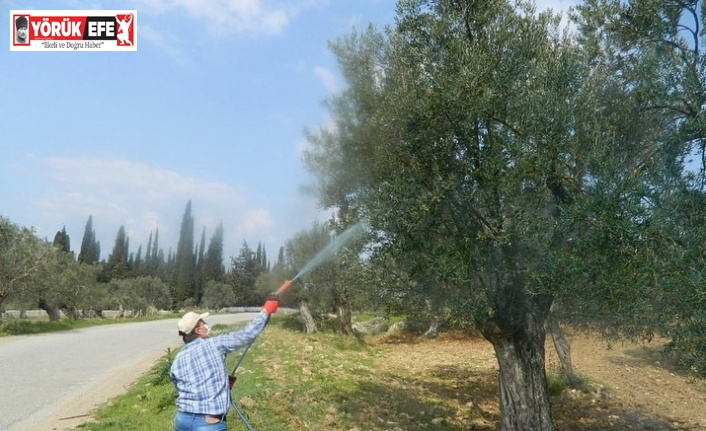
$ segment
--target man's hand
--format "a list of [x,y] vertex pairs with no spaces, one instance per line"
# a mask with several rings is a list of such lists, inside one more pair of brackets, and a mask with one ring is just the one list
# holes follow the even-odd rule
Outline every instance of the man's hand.
[[274,314],[277,311],[278,307],[278,298],[275,296],[270,296],[266,301],[263,307],[263,310],[267,312],[270,315]]

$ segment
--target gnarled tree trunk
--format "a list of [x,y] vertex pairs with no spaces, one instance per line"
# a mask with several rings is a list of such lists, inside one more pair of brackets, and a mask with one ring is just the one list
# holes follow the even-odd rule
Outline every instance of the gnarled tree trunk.
[[313,334],[317,332],[316,324],[314,319],[309,308],[307,300],[302,300],[299,307],[300,315],[304,321],[305,331],[306,334]]
[[44,298],[40,298],[38,302],[39,308],[47,312],[50,321],[58,321],[60,318],[60,310],[58,307],[54,307],[48,304]]
[[[484,336],[491,342],[495,350],[499,366],[499,393],[502,422],[501,431],[554,431],[548,394],[545,367],[545,351],[544,347],[546,338],[545,322],[549,309],[550,301],[545,298],[529,298],[525,307],[517,307],[513,305],[510,313],[499,313],[495,319],[496,326],[483,329]],[[505,316],[504,320],[499,316]]]

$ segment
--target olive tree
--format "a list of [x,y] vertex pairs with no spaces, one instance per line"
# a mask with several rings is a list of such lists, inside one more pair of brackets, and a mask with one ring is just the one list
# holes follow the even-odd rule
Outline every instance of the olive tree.
[[577,7],[574,16],[582,45],[592,62],[611,74],[622,87],[630,89],[631,97],[641,103],[643,112],[649,115],[662,132],[657,146],[647,145],[661,156],[661,183],[654,186],[659,192],[645,202],[653,214],[652,237],[657,239],[651,251],[658,257],[649,272],[665,288],[651,299],[660,311],[658,326],[664,336],[671,338],[670,348],[680,362],[702,375],[706,375],[706,318],[704,314],[706,281],[703,274],[706,233],[703,222],[704,192],[706,184],[706,65],[703,24],[706,13],[703,0],[649,0],[631,1],[587,0]]
[[21,295],[26,288],[31,285],[33,277],[37,275],[51,259],[54,251],[51,245],[37,238],[34,232],[30,229],[16,225],[9,220],[0,216],[0,308],[10,295]]
[[657,286],[648,270],[655,257],[650,253],[647,221],[655,216],[644,203],[654,192],[659,163],[655,162],[663,132],[660,114],[642,109],[642,101],[591,59],[576,42],[558,30],[559,19],[549,13],[537,14],[529,3],[510,4],[501,0],[474,2],[409,0],[398,3],[396,26],[381,33],[372,28],[341,39],[332,45],[349,89],[327,102],[336,126],[308,134],[312,147],[304,160],[318,178],[322,206],[356,212],[371,221],[376,253],[395,256],[412,278],[434,277],[456,316],[474,324],[494,347],[499,365],[499,391],[503,430],[554,430],[546,388],[544,348],[546,320],[555,301],[564,307],[585,306],[595,312],[593,324],[610,323],[616,328],[645,328],[644,316],[652,316],[652,303],[646,300]]

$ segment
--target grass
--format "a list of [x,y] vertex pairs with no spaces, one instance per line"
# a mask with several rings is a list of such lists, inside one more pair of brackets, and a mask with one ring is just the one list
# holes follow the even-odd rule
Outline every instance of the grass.
[[140,322],[176,318],[181,316],[176,313],[157,315],[123,319],[102,319],[96,318],[79,320],[63,319],[56,321],[26,319],[8,318],[3,318],[0,322],[0,337],[7,336],[26,335],[71,330],[103,325],[131,322]]
[[[422,377],[418,371],[410,370],[403,364],[385,362],[396,347],[383,341],[362,342],[354,337],[341,337],[329,332],[308,336],[291,329],[291,324],[285,316],[276,316],[254,344],[238,370],[234,398],[255,430],[280,431],[298,430],[321,431],[377,431],[392,430],[399,426],[406,430],[456,431],[461,429],[451,421],[442,419],[452,415],[463,406],[458,404],[456,389],[446,389],[448,381],[458,378],[453,374]],[[167,377],[170,362],[175,352],[168,352],[149,372],[129,388],[128,392],[99,408],[94,417],[95,421],[80,425],[80,429],[89,431],[148,430],[170,430],[175,412],[174,401],[176,394]],[[228,430],[246,430],[231,408],[228,419]],[[240,356],[234,354],[227,357],[227,367],[231,371]],[[213,332],[226,329],[217,324]]]
[[[322,430],[355,429],[356,421],[352,414],[362,399],[375,403],[376,394],[369,392],[369,384],[360,380],[375,379],[371,372],[375,357],[380,353],[380,349],[362,344],[351,337],[343,339],[332,334],[318,334],[310,337],[286,328],[287,320],[276,316],[252,347],[238,370],[234,398],[256,430],[287,431],[293,429]],[[168,379],[168,369],[175,352],[168,352],[148,373],[131,386],[127,393],[114,399],[99,409],[94,416],[95,421],[80,425],[80,429],[89,431],[132,430],[170,430],[175,411],[174,402],[176,393]],[[230,430],[246,429],[231,409],[228,420]],[[228,370],[232,370],[239,357],[238,353],[227,357]],[[213,329],[216,334],[224,329],[223,325],[216,325]],[[365,427],[366,430],[381,430],[386,428]]]
[[[276,316],[251,348],[238,371],[234,398],[256,431],[283,431],[296,430],[319,431],[458,431],[473,430],[496,431],[500,429],[500,412],[498,402],[497,363],[492,348],[484,340],[464,334],[447,333],[432,341],[418,336],[383,336],[367,338],[362,342],[353,337],[340,337],[329,332],[307,336],[293,329],[287,316]],[[154,430],[170,430],[175,412],[174,401],[176,393],[167,376],[174,353],[170,351],[144,376],[129,388],[128,392],[114,399],[97,410],[93,421],[79,426],[83,431]],[[548,372],[548,387],[557,430],[576,431],[632,430],[641,428],[634,423],[635,413],[613,398],[607,391],[591,391],[592,382],[582,378],[570,382],[556,368]],[[231,408],[228,419],[228,430],[246,430]],[[240,356],[236,354],[228,356],[227,365],[231,370]],[[214,333],[231,328],[215,325]],[[646,416],[640,416],[640,421],[658,422]],[[669,429],[665,422],[659,422],[664,427],[651,429]]]

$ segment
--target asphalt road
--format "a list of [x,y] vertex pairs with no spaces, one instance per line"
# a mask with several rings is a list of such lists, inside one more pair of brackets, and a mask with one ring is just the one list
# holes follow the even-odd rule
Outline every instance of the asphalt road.
[[[78,330],[36,335],[0,338],[0,431],[54,430],[63,429],[62,425],[75,425],[86,419],[91,410],[96,406],[125,391],[129,385],[148,370],[167,348],[179,346],[183,343],[177,333],[176,319],[109,325]],[[207,320],[210,324],[248,321],[255,317],[256,313],[240,313],[208,316]]]

